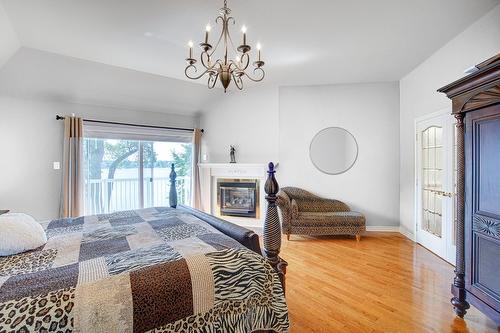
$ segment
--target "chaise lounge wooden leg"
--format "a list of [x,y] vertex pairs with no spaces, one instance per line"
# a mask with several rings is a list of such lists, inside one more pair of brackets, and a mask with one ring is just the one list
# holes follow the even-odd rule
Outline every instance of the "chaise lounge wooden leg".
[[290,239],[290,235],[291,234],[287,233],[287,241],[291,240]]
[[359,234],[357,234],[356,237],[357,242],[359,242],[361,238],[361,235]]

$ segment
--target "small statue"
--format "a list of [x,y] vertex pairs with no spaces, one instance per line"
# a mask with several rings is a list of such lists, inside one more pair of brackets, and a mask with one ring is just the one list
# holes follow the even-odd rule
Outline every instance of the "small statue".
[[231,145],[230,148],[230,163],[236,163],[235,154],[235,147]]

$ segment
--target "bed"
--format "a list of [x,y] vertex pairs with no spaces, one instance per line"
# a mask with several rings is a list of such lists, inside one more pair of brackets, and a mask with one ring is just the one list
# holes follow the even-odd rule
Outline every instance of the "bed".
[[[279,251],[276,247],[276,227],[273,202],[277,190],[272,169],[266,187],[270,198],[264,233],[264,254],[261,253],[258,236],[253,232],[193,209],[171,203],[171,207],[159,207],[66,219],[53,220],[44,225],[48,239],[47,245],[29,252],[0,258],[0,331],[43,332],[237,332],[288,332],[288,313],[284,293],[284,268],[287,264],[278,257]],[[175,187],[175,173],[172,180]]]

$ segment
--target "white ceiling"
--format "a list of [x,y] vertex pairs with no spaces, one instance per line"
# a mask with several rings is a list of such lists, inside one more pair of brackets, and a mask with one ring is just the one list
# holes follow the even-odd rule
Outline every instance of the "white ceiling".
[[9,60],[19,47],[19,41],[15,32],[7,15],[0,2],[0,64],[0,68]]
[[23,47],[16,54],[9,62],[0,69],[0,93],[17,97],[114,107],[141,111],[162,112],[193,115],[202,111],[202,106],[209,104],[211,100],[223,92],[219,91],[210,91],[204,86],[180,80],[75,58]]
[[[444,44],[498,4],[499,0],[304,0],[228,0],[229,5],[237,22],[234,30],[235,40],[239,40],[239,26],[247,24],[249,41],[262,42],[267,74],[265,82],[282,85],[303,85],[357,82],[392,81],[400,79]],[[208,22],[215,26],[214,19],[223,0],[0,0],[17,34],[21,45],[25,47],[170,78],[185,80],[184,73],[187,40],[201,41],[205,27]],[[200,93],[202,104],[206,95],[194,85],[185,86],[186,91],[193,89],[188,98]],[[34,51],[22,51],[24,59],[17,62],[24,65]],[[74,79],[80,82],[73,85],[85,88],[84,79]],[[58,78],[59,82],[66,82],[69,78]],[[56,70],[53,75],[67,75]],[[192,107],[179,105],[179,110]],[[137,96],[147,91],[141,89]]]

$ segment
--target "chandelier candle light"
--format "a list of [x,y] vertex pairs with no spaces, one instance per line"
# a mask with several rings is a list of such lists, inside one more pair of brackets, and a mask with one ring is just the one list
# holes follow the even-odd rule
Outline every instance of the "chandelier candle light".
[[[230,15],[231,11],[227,6],[227,0],[224,0],[224,7],[220,9],[220,15],[216,18],[215,22],[222,25],[222,30],[214,48],[209,42],[209,34],[212,28],[209,24],[206,27],[204,42],[199,44],[202,51],[200,57],[200,62],[203,67],[203,71],[199,74],[196,65],[197,61],[193,56],[193,42],[189,41],[188,45],[189,49],[189,56],[186,60],[188,65],[185,69],[185,75],[190,79],[196,80],[208,75],[208,88],[213,89],[219,79],[225,92],[232,80],[239,90],[243,90],[243,77],[247,77],[250,81],[259,82],[265,78],[265,73],[262,67],[266,64],[261,59],[261,47],[260,43],[257,44],[258,60],[253,62],[253,76],[246,72],[250,64],[250,56],[251,46],[247,44],[246,26],[242,26],[242,44],[235,49],[234,44],[229,32],[229,24],[235,24],[235,19]],[[222,58],[217,58],[216,52],[219,48],[219,45],[222,50]],[[235,54],[234,60],[230,58],[229,51]]]

